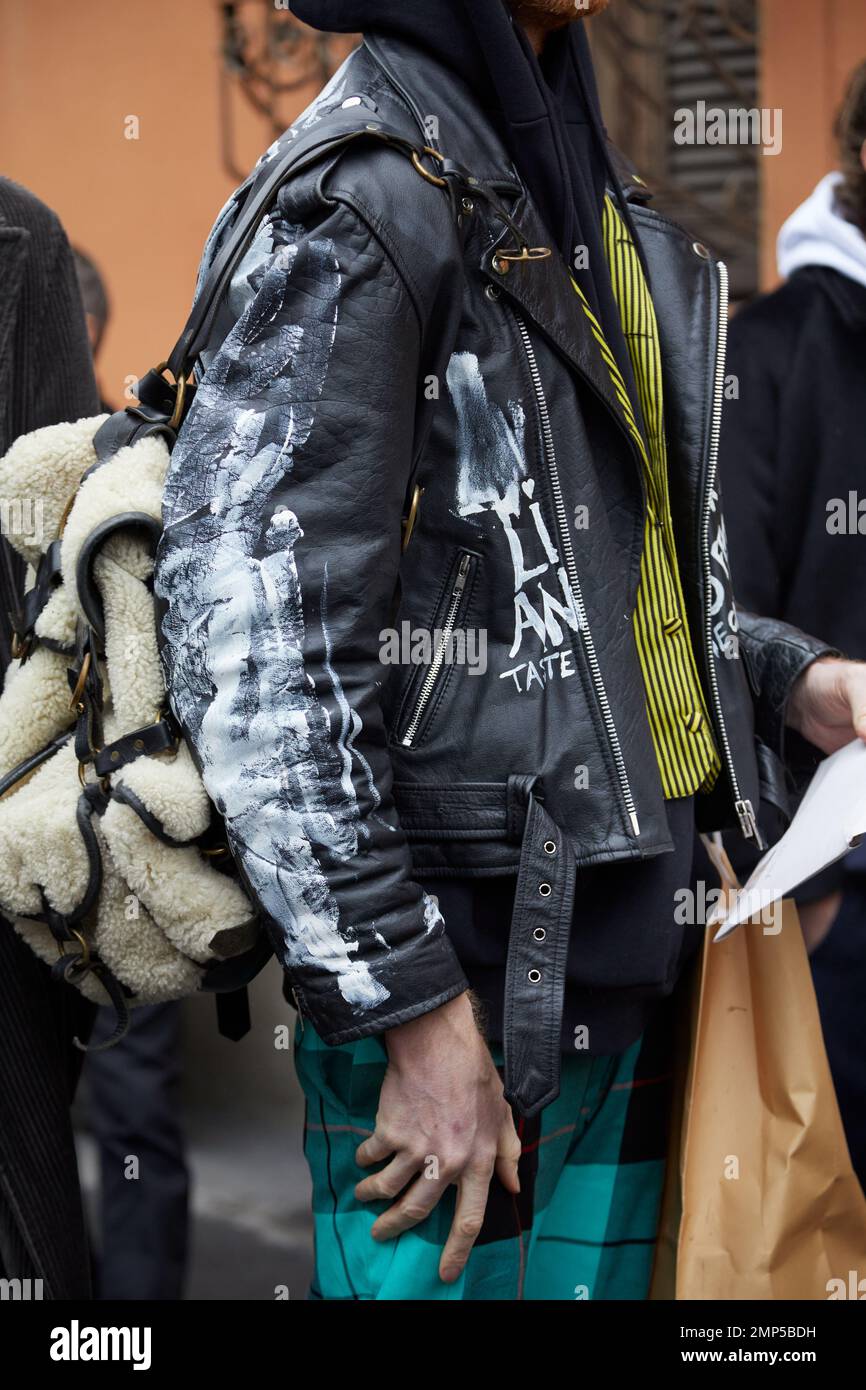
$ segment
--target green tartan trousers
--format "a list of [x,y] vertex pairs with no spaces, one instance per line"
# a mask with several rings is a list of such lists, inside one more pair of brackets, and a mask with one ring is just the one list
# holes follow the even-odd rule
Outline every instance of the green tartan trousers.
[[651,1278],[665,1166],[672,1080],[672,1032],[668,1010],[664,1005],[641,1037],[620,1056],[563,1056],[561,1095],[535,1118],[516,1121],[523,1148],[519,1168],[521,1191],[516,1198],[493,1179],[484,1225],[460,1280],[446,1286],[438,1277],[438,1261],[452,1222],[456,1190],[452,1187],[424,1222],[387,1243],[374,1242],[369,1230],[388,1202],[362,1203],[353,1196],[356,1183],[369,1172],[355,1162],[356,1148],[372,1132],[387,1056],[383,1042],[376,1037],[333,1048],[324,1045],[309,1024],[296,1032],[295,1056],[298,1075],[306,1097],[305,1152],[312,1176],[316,1259],[310,1298],[328,1300],[520,1300],[645,1299]]

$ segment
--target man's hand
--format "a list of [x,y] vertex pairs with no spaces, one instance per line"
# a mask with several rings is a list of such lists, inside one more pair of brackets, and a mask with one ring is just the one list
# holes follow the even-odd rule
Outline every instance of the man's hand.
[[519,1191],[517,1167],[521,1149],[499,1075],[476,1024],[468,994],[463,994],[445,1005],[386,1033],[389,1061],[382,1086],[374,1134],[360,1145],[355,1158],[363,1167],[390,1159],[384,1168],[357,1184],[356,1197],[363,1201],[401,1197],[376,1220],[371,1232],[377,1240],[388,1240],[425,1220],[452,1182],[458,1189],[454,1219],[439,1265],[440,1278],[449,1284],[459,1277],[481,1228],[493,1171],[512,1194]]
[[787,706],[786,723],[826,754],[833,753],[856,737],[866,741],[866,662],[857,662],[825,657],[812,662],[795,683]]

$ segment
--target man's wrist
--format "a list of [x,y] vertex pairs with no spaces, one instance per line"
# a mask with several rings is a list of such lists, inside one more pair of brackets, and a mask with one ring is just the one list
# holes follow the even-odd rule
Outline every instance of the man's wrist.
[[472,992],[467,989],[447,1002],[389,1030],[383,1036],[390,1056],[398,1056],[405,1051],[418,1049],[429,1035],[431,1030],[452,1029],[456,1037],[465,1036],[468,1028],[481,1032],[476,1011],[479,1006]]

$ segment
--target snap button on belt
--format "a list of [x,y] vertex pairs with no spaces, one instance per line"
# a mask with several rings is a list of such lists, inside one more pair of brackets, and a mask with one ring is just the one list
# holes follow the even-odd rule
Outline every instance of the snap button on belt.
[[504,1006],[504,1087],[506,1099],[525,1117],[531,1117],[560,1094],[561,1030],[568,944],[573,916],[576,869],[572,848],[535,795],[536,777],[519,778],[519,787],[526,800],[526,815],[507,957]]

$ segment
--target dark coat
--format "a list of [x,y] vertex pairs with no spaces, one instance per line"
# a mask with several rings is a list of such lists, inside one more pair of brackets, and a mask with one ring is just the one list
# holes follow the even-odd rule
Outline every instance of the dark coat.
[[[866,288],[833,269],[815,265],[796,272],[785,285],[739,312],[730,325],[728,371],[738,378],[739,399],[728,402],[723,420],[721,461],[730,554],[736,592],[745,606],[820,634],[853,658],[866,659],[866,434],[863,417],[866,398]],[[852,490],[863,503],[860,530],[836,533],[834,518],[840,501],[848,515]]]
[[[866,459],[862,415],[866,386],[866,288],[832,268],[816,265],[800,269],[780,288],[743,309],[730,324],[728,370],[736,379],[737,398],[730,400],[724,413],[720,455],[733,582],[744,604],[770,616],[817,631],[848,657],[866,659],[866,628],[862,599],[866,584]],[[804,784],[820,761],[816,750],[788,730],[784,760]],[[798,889],[797,900],[807,901],[831,891],[842,882],[843,867],[837,863]],[[761,823],[768,839],[775,842],[787,822],[767,806]],[[754,858],[734,844],[730,847],[741,874],[749,871]],[[788,816],[796,806],[796,790],[789,786]]]
[[[71,1039],[88,1036],[93,1010],[71,987],[57,983],[5,920],[0,919],[0,1265],[4,1277],[42,1279],[42,1297],[66,1299],[88,1297],[90,1286],[84,1226],[69,1110],[82,1058]],[[24,188],[0,178],[0,455],[24,431],[97,413],[98,401],[89,346],[69,243],[56,216]],[[9,629],[4,613],[3,641],[8,654]]]

